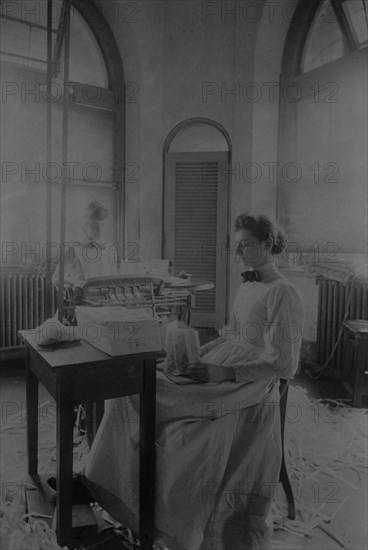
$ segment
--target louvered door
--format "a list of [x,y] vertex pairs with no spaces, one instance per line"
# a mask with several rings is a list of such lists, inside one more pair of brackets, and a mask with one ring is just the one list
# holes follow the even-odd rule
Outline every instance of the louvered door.
[[195,293],[195,306],[192,311],[191,326],[200,326],[217,325],[225,322],[226,311],[227,241],[228,195],[227,171],[228,163],[228,153],[167,153],[165,161],[164,257],[173,262],[175,275],[182,270],[192,274],[192,280],[214,282],[214,289]]

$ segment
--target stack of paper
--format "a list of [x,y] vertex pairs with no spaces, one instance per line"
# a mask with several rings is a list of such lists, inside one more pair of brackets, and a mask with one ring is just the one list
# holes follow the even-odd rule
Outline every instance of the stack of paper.
[[177,321],[169,322],[166,328],[166,339],[165,348],[166,352],[165,365],[166,372],[175,375],[180,375],[185,374],[188,366],[199,361],[200,359],[200,348],[198,332],[192,328],[178,325]]
[[165,328],[167,321],[154,317],[150,309],[128,309],[120,306],[106,307],[81,307],[76,307],[76,315],[79,329],[82,339],[104,352],[113,356],[155,351],[159,351],[164,348]]

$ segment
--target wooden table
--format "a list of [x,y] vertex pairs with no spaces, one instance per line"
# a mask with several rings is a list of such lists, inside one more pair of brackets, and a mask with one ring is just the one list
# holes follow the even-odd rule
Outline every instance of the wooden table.
[[104,353],[85,342],[65,343],[46,347],[38,345],[35,331],[19,331],[27,351],[27,366],[26,385],[28,472],[31,476],[37,475],[38,465],[38,382],[42,383],[56,401],[57,418],[56,439],[57,485],[58,489],[56,506],[57,522],[56,532],[59,545],[72,547],[72,498],[74,406],[81,403],[92,402],[134,394],[140,394],[140,461],[139,480],[140,486],[139,499],[141,548],[145,550],[152,549],[153,543],[155,452],[156,365],[157,359],[163,357],[164,352],[153,352],[112,357]]

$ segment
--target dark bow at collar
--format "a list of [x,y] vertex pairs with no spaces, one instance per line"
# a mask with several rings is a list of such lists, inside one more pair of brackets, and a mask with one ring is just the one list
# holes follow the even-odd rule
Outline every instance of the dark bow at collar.
[[260,277],[258,272],[254,270],[249,270],[241,273],[242,281],[243,283],[248,282],[260,282]]

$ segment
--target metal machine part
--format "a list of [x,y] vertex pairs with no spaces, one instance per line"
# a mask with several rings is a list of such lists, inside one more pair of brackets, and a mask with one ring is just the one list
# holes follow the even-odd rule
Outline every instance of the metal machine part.
[[64,317],[70,323],[75,324],[75,306],[79,305],[96,307],[111,306],[123,306],[127,308],[150,308],[154,316],[158,317],[176,315],[181,320],[188,320],[190,308],[193,300],[193,294],[187,288],[173,288],[163,280],[159,278],[138,275],[136,276],[108,276],[88,279],[82,288],[66,288],[64,294]]

